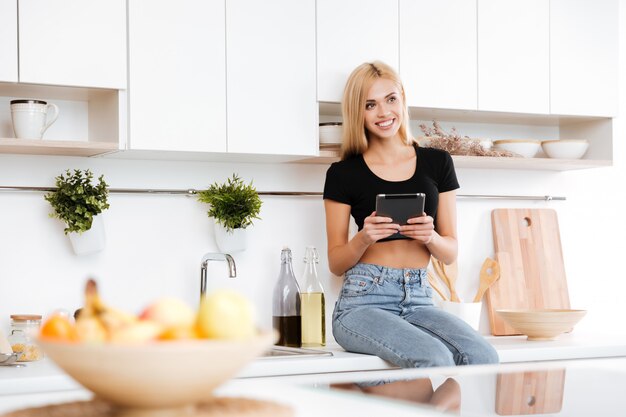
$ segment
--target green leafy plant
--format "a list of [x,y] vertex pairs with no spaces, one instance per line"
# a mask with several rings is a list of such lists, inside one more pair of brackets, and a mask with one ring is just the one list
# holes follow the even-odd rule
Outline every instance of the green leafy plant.
[[210,208],[208,212],[208,216],[213,218],[230,232],[234,229],[246,227],[253,224],[254,219],[260,219],[259,214],[262,202],[256,190],[252,185],[252,181],[247,185],[234,173],[232,178],[228,178],[226,182],[222,184],[215,183],[205,190],[198,192],[198,201],[210,204]]
[[64,230],[65,235],[72,232],[83,233],[91,228],[94,216],[109,208],[108,200],[108,187],[101,174],[96,185],[92,185],[93,173],[89,170],[74,169],[73,173],[69,170],[55,178],[57,190],[44,195],[45,200],[49,202],[54,210],[50,217],[57,218],[65,222],[67,226]]

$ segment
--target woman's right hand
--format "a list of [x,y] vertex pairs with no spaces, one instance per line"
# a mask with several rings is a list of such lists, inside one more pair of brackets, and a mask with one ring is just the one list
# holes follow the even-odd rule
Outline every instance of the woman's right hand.
[[364,236],[365,240],[368,245],[390,236],[397,232],[400,228],[400,225],[392,223],[393,219],[389,217],[376,216],[376,212],[374,210],[372,214],[364,219],[364,225],[360,233]]

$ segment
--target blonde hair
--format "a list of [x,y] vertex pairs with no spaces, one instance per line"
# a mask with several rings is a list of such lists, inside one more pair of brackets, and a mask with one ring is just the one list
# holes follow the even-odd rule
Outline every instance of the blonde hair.
[[368,92],[377,79],[388,79],[395,83],[401,93],[403,106],[402,119],[398,132],[401,138],[408,146],[415,143],[409,128],[409,117],[404,88],[399,76],[393,68],[379,60],[362,64],[353,70],[347,81],[344,91],[342,103],[343,125],[343,134],[341,152],[341,159],[344,160],[352,156],[364,153],[368,148],[369,142],[368,133],[365,127],[364,114]]

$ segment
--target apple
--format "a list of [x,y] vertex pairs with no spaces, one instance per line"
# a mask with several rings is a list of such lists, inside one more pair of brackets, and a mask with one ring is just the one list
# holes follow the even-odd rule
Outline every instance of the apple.
[[217,290],[212,293],[202,298],[198,313],[197,325],[200,336],[205,338],[238,340],[253,337],[256,332],[254,324],[254,311],[251,302],[241,294],[230,290]]
[[196,319],[196,314],[187,304],[180,300],[175,298],[162,298],[150,304],[139,316],[140,320],[149,320],[160,324],[166,330],[182,328],[187,329],[192,328]]
[[121,343],[138,344],[156,340],[164,330],[163,326],[156,322],[149,320],[140,320],[117,328],[110,332],[109,337],[109,341],[113,343]]

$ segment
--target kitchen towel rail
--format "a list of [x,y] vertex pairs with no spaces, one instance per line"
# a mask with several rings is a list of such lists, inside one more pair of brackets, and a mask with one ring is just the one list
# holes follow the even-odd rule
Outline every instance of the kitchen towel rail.
[[[129,194],[182,195],[193,196],[202,190],[190,189],[150,189],[128,188],[109,188],[109,193]],[[456,198],[467,199],[488,199],[511,200],[531,200],[550,201],[555,200],[564,201],[567,197],[559,196],[552,196],[548,195],[540,196],[508,195],[491,195],[469,194],[459,194]],[[0,186],[0,192],[49,192],[56,191],[56,187],[13,186]],[[322,196],[322,192],[273,191],[259,191],[258,194],[262,196],[296,196],[313,197]]]

